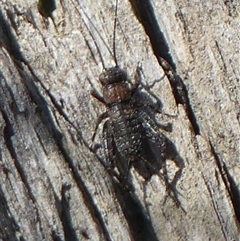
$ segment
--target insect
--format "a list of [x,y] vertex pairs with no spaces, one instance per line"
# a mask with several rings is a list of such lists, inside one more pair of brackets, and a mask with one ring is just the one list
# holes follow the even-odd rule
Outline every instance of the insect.
[[[107,110],[99,116],[92,140],[94,141],[97,130],[100,123],[105,120],[103,127],[103,146],[108,167],[112,170],[116,167],[121,180],[127,180],[130,168],[132,165],[143,178],[147,181],[154,173],[158,173],[162,166],[164,158],[165,144],[163,136],[160,132],[153,112],[156,109],[154,104],[146,98],[139,88],[143,86],[139,77],[134,84],[130,81],[126,72],[118,66],[115,50],[115,40],[116,18],[115,18],[114,27],[113,44],[114,58],[116,66],[104,70],[104,72],[98,77],[102,86],[102,97],[95,88],[91,94],[106,105]],[[116,3],[115,16],[117,16],[117,1]],[[138,73],[140,68],[138,67]]]
[[109,167],[113,169],[116,166],[122,178],[126,179],[132,164],[136,169],[146,180],[149,179],[152,174],[157,172],[161,168],[164,151],[164,141],[161,135],[158,131],[158,127],[154,119],[148,114],[148,108],[152,107],[150,102],[146,103],[146,102],[143,103],[138,99],[142,97],[139,88],[140,82],[136,82],[133,86],[128,81],[127,73],[122,69],[117,66],[105,70],[100,76],[99,79],[102,85],[103,96],[100,100],[106,105],[107,111],[100,115],[95,130],[93,138],[94,139],[98,126],[104,119],[109,118],[105,122],[103,128],[103,141],[104,149]]

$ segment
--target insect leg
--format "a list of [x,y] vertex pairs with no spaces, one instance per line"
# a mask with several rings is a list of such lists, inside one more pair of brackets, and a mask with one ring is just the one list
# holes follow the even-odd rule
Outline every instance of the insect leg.
[[[156,101],[156,103],[151,105],[153,106],[152,107],[156,112],[161,113],[162,105],[162,104],[158,97],[150,90],[157,81],[155,81],[154,80],[154,84],[151,86],[148,85],[143,83],[142,78],[142,74],[143,72],[142,67],[140,63],[139,62],[136,69],[135,78],[135,82],[133,86],[135,89],[139,87],[141,84],[141,87],[149,93]],[[164,77],[164,76],[159,80],[158,81],[161,81]]]
[[147,114],[144,110],[141,110],[141,116],[143,120],[142,124],[146,131],[146,134],[149,139],[156,143],[157,139],[162,142],[161,134],[158,131],[158,123],[155,118],[154,116],[151,116]]
[[97,90],[94,86],[90,79],[88,77],[87,79],[90,84],[92,88],[91,93],[92,96],[105,105],[106,105],[106,102],[105,102],[103,97]]
[[[166,190],[168,194],[176,204],[178,207],[182,207],[178,197],[178,193],[176,186],[181,176],[184,165],[182,158],[176,154],[176,151],[172,143],[169,143],[169,140],[162,134],[156,131],[156,125],[154,125],[154,121],[145,113],[143,113],[142,116],[145,121],[144,122],[144,127],[146,131],[146,134],[149,140],[153,143],[157,143],[157,147],[160,149],[159,153],[156,149],[157,156],[160,156],[160,160],[155,160],[157,165],[157,161],[160,161],[161,166],[163,174],[157,173],[158,176],[164,179]],[[166,159],[168,159],[172,160],[179,169],[176,172],[172,180],[169,179],[166,164]],[[146,161],[150,162],[149,166],[154,168],[154,164],[150,161],[152,160],[150,159]],[[167,195],[166,197],[164,202],[166,201]]]
[[95,128],[94,133],[92,138],[92,142],[94,142],[95,137],[100,123],[105,119],[108,117],[108,111],[107,111],[103,113],[98,117],[98,118]]
[[[173,160],[179,168],[179,169],[175,174],[172,181],[170,181],[168,175],[166,166],[167,144],[167,140],[165,136],[158,132],[155,124],[153,120],[146,113],[142,112],[142,117],[144,121],[143,124],[146,131],[146,135],[148,139],[152,144],[150,144],[152,151],[156,156],[155,160],[149,159],[144,160],[149,167],[160,177],[164,180],[167,192],[177,205],[178,206],[180,205],[180,201],[178,200],[176,186],[182,172],[182,168],[180,160],[177,164],[175,160]],[[164,174],[160,174],[155,166],[161,167]],[[159,149],[154,149],[157,147]]]
[[108,168],[113,169],[115,165],[115,158],[114,147],[113,145],[114,141],[112,133],[112,130],[109,119],[104,123],[103,130],[103,144],[105,156]]
[[99,101],[104,104],[106,104],[105,100],[104,99],[96,89],[94,89],[91,91],[91,95]]
[[138,107],[148,115],[154,121],[155,125],[164,130],[170,132],[172,131],[172,125],[171,123],[163,124],[159,123],[156,119],[156,112],[158,113],[162,113],[160,109],[159,111],[159,104],[153,103],[153,101],[147,95],[147,94],[140,92],[136,92],[135,97],[136,106]]

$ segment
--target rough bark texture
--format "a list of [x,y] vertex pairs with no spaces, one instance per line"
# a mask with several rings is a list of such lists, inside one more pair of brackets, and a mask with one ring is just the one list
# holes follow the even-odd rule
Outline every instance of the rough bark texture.
[[[131,168],[132,189],[130,193],[114,181],[93,152],[89,149],[97,118],[106,108],[89,94],[92,88],[88,80],[101,92],[98,77],[103,68],[98,48],[107,68],[114,65],[113,59],[107,48],[112,49],[113,27],[115,1],[57,1],[53,21],[40,15],[35,1],[14,0],[10,1],[1,0],[0,9],[0,211],[0,240],[40,240],[125,240],[163,241],[168,240],[239,240],[240,202],[240,115],[239,52],[240,6],[238,1],[190,1],[184,0],[158,1],[119,1],[116,44],[117,59],[121,67],[125,67],[132,79],[139,61],[142,66],[145,83],[156,83],[151,90],[161,101],[163,114],[156,115],[160,123],[172,123],[172,132],[161,131],[168,138],[169,149],[167,165],[170,180],[182,165],[184,168],[175,185],[181,205],[181,208],[169,197],[162,179],[155,175],[147,183]],[[96,141],[100,141],[100,132]]]

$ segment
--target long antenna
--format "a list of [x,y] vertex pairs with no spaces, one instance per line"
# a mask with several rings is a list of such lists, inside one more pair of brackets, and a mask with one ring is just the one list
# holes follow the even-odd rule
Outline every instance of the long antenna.
[[[91,37],[93,41],[99,55],[103,68],[103,69],[107,69],[106,68],[103,57],[100,50],[95,38],[94,38],[93,34],[90,29],[86,22],[85,21],[83,17],[81,17],[82,21]],[[84,7],[83,9],[80,3],[80,5],[81,9],[93,27],[97,32],[100,37],[107,48],[110,54],[113,55],[111,51],[108,47],[106,43],[99,32],[96,27],[91,20],[84,9]],[[80,31],[81,31],[85,41],[96,63],[96,61],[93,52],[90,46],[83,30],[80,27]],[[76,8],[77,10],[81,16],[82,16],[81,12],[79,11],[77,7]]]
[[117,14],[118,0],[116,0],[115,12],[114,25],[113,40],[113,55],[116,66],[116,67],[118,66],[116,54],[116,46],[115,42],[116,38],[116,32],[117,18]]

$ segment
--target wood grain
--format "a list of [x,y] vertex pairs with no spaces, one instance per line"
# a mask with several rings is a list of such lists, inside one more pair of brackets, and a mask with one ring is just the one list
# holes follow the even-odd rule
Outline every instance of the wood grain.
[[[100,93],[101,87],[97,78],[104,68],[114,66],[112,54],[115,1],[57,1],[53,17],[47,19],[40,15],[35,1],[11,0],[0,5],[0,107],[0,240],[21,240],[144,240],[239,240],[240,166],[240,121],[239,50],[240,6],[234,1],[227,3],[212,0],[207,2],[179,0],[163,1],[120,1],[118,5],[118,16],[116,34],[116,52],[119,65],[128,71],[129,76],[133,81],[138,63],[142,66],[144,82],[150,85],[156,82],[151,90],[162,103],[162,114],[157,114],[158,121],[163,124],[172,123],[172,132],[160,130],[168,139],[167,168],[170,181],[181,166],[182,171],[175,185],[181,204],[180,208],[169,196],[162,178],[155,175],[146,183],[132,167],[131,173],[132,187],[131,193],[114,182],[94,153],[90,151],[92,137],[98,117],[106,107],[91,96],[92,84]],[[173,85],[160,58],[167,60],[178,85]],[[95,141],[101,141],[101,127]],[[179,92],[185,97],[178,99]]]

